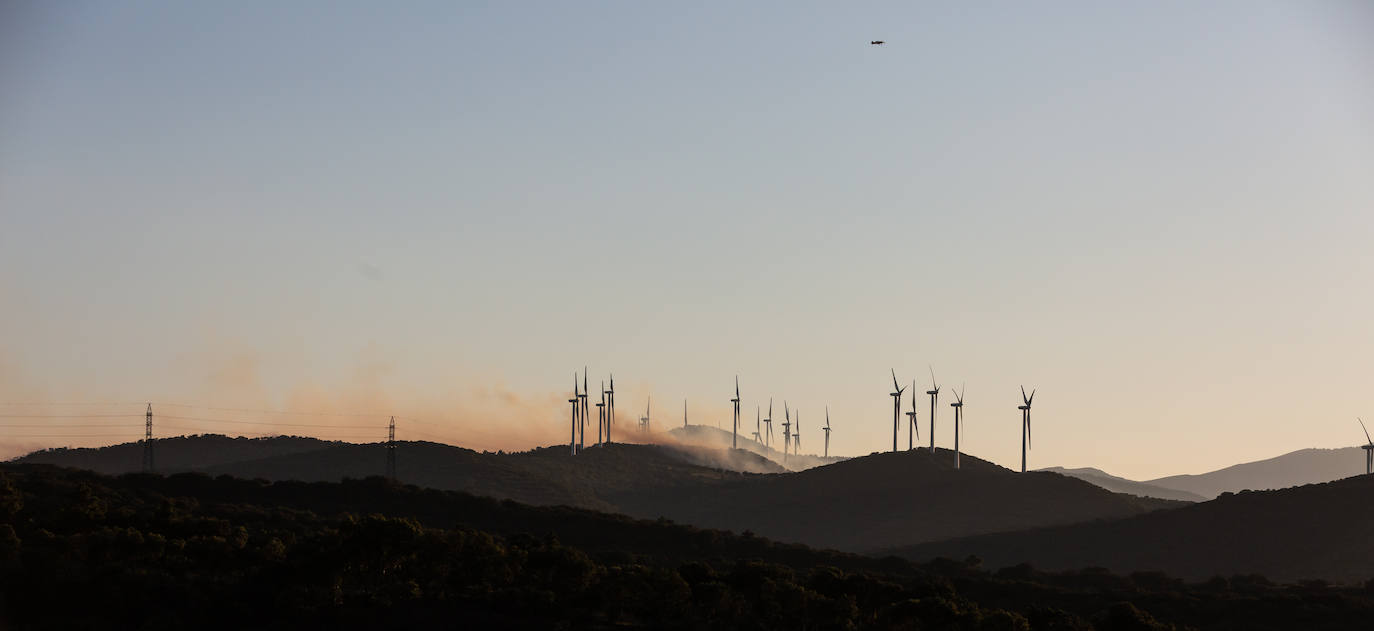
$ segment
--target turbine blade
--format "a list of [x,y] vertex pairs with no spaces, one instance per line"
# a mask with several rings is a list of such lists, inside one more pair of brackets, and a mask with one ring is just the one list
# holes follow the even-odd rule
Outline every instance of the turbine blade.
[[1028,404],[1028,401],[1027,396],[1024,389],[1024,385],[1020,386],[1021,393],[1023,397],[1023,404]]
[[1374,439],[1371,439],[1366,427],[1361,419],[1357,417],[1357,419],[1360,423],[1363,430],[1367,438],[1368,444],[1374,445]]
[[898,383],[897,379],[895,376],[895,369],[890,369],[892,370],[892,374],[894,385],[894,390],[898,390],[900,387]]
[[1026,403],[1028,407],[1032,404],[1035,394],[1036,390],[1034,389],[1033,389],[1029,398]]

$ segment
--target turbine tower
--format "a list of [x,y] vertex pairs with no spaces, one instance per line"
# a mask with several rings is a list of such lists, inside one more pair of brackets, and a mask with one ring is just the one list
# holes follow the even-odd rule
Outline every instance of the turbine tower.
[[773,434],[772,429],[772,422],[771,415],[773,402],[771,397],[770,399],[770,412],[769,416],[764,418],[763,422],[766,427],[766,432],[764,436],[764,441],[765,447],[771,449],[771,438]]
[[581,397],[578,391],[579,387],[576,372],[574,375],[574,396],[568,400],[571,407],[571,426],[570,449],[572,455],[576,455],[577,451],[577,429]]
[[932,367],[930,370],[932,379],[932,389],[927,391],[926,394],[930,395],[930,429],[929,433],[930,441],[930,450],[932,454],[935,452],[935,446],[934,431],[938,397],[940,389],[936,382]]
[[828,409],[828,405],[826,408],[826,425],[823,427],[825,439],[824,453],[824,457],[828,458],[828,444],[831,430]]
[[1365,432],[1367,440],[1367,444],[1361,447],[1365,450],[1366,456],[1366,475],[1374,473],[1374,439],[1371,439],[1370,436],[1361,419],[1357,418]]
[[1027,450],[1030,446],[1031,442],[1031,423],[1030,416],[1031,406],[1035,392],[1034,387],[1029,397],[1025,394],[1024,386],[1021,386],[1021,391],[1023,398],[1023,405],[1017,407],[1022,411],[1022,430],[1023,428],[1021,455],[1021,472],[1025,473],[1027,469]]
[[586,427],[589,416],[589,392],[587,371],[587,367],[584,366],[583,381],[583,388],[579,396],[581,400],[580,407],[579,437],[578,442],[578,448],[579,452],[585,449]]
[[966,388],[962,385],[960,391],[955,392],[956,401],[950,404],[955,410],[955,418],[954,422],[955,428],[955,465],[957,470],[960,465],[960,454],[959,435],[962,418],[963,396]]
[[684,430],[686,430],[688,426],[687,405],[687,399],[684,397],[683,417],[684,425]]
[[608,444],[612,442],[611,428],[614,423],[614,382],[613,373],[610,376],[610,385],[609,389],[605,391],[607,398],[606,435],[605,442]]
[[735,396],[731,400],[733,408],[732,449],[737,447],[737,437],[740,421],[740,397],[738,375],[736,378],[736,391]]
[[900,387],[895,376],[895,369],[892,374],[894,385],[894,391],[890,393],[893,398],[894,408],[893,443],[892,451],[895,453],[898,449],[898,438],[900,426],[899,420],[900,418],[900,397],[904,391],[904,387]]
[[797,418],[794,424],[793,431],[793,449],[794,455],[800,455],[800,412],[798,412]]
[[909,443],[908,450],[914,450],[914,438],[919,437],[919,429],[917,421],[916,400],[917,392],[915,389],[915,382],[913,379],[912,406],[911,411],[905,413],[909,420]]

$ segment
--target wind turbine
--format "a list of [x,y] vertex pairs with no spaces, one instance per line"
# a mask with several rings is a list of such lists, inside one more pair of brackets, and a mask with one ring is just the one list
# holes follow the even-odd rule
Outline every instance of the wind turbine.
[[1369,434],[1363,423],[1362,419],[1357,418],[1365,432],[1368,443],[1362,447],[1366,453],[1366,474],[1374,473],[1374,439],[1371,439]]
[[786,461],[790,446],[790,439],[791,435],[790,430],[791,426],[790,413],[787,402],[785,400],[785,420],[783,424],[784,441],[784,451],[783,449],[784,463]]
[[831,430],[828,409],[828,405],[826,408],[826,425],[823,427],[825,438],[824,457],[828,458],[828,444]]
[[932,367],[930,369],[932,380],[932,389],[927,391],[926,394],[930,395],[931,408],[930,415],[930,450],[933,454],[935,450],[934,430],[937,406],[938,397],[940,389],[936,382]]
[[764,418],[763,421],[767,429],[765,435],[764,434],[765,447],[771,449],[771,438],[773,434],[772,427],[772,422],[771,415],[773,402],[771,397],[770,400],[770,412],[769,416]]
[[614,382],[613,373],[610,376],[610,385],[609,389],[605,391],[607,397],[606,438],[605,443],[612,443],[611,432],[611,428],[614,423]]
[[688,428],[687,405],[687,399],[684,397],[683,417],[684,423],[684,430]]
[[915,382],[913,379],[912,407],[910,412],[905,413],[909,420],[909,451],[914,449],[914,438],[919,437],[919,429],[917,421],[916,402],[917,391],[915,389]]
[[580,397],[578,390],[578,383],[576,377],[576,373],[574,373],[574,396],[568,400],[571,407],[571,425],[570,448],[572,456],[577,454],[577,429],[579,413]]
[[800,413],[799,410],[793,429],[793,438],[794,448],[793,446],[794,455],[800,455]]
[[651,395],[646,402],[646,411],[645,416],[639,419],[642,432],[646,435],[649,433],[650,417]]
[[762,435],[760,430],[762,429],[761,418],[761,409],[756,406],[756,429],[753,433],[753,437],[756,442],[762,444]]
[[895,454],[898,448],[897,444],[900,425],[899,423],[900,413],[900,397],[904,391],[904,387],[900,387],[895,376],[895,369],[892,373],[894,384],[894,392],[890,393],[893,398],[894,408],[894,421],[893,446],[892,450]]
[[731,400],[733,408],[732,448],[737,448],[737,437],[740,421],[740,397],[738,375],[736,378],[736,391],[735,396]]
[[597,444],[603,443],[603,429],[605,425],[606,411],[606,405],[605,382],[601,383],[602,392],[600,402],[596,404],[598,411],[598,431]]
[[580,399],[580,411],[578,448],[579,452],[585,448],[586,426],[589,415],[589,389],[587,379],[587,367],[584,365],[583,382],[582,392],[578,395]]
[[1030,416],[1031,406],[1035,392],[1034,387],[1029,397],[1025,394],[1024,386],[1021,386],[1021,391],[1023,398],[1023,405],[1017,407],[1022,411],[1022,419],[1023,431],[1021,455],[1022,453],[1021,472],[1025,474],[1027,467],[1027,450],[1030,446],[1031,442],[1031,425]]
[[961,390],[955,392],[956,401],[950,404],[955,410],[955,418],[954,422],[955,426],[955,460],[956,470],[960,465],[959,461],[960,459],[959,433],[962,419],[963,395],[966,390],[966,386],[961,386]]

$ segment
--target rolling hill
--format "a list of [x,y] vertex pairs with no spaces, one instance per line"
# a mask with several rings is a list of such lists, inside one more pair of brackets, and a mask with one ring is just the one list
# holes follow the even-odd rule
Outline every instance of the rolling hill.
[[1206,501],[1207,498],[1195,493],[1136,481],[1111,475],[1099,469],[1093,468],[1079,468],[1047,467],[1039,470],[1078,478],[1114,492],[1140,496],[1190,502]]
[[773,539],[861,553],[889,547],[891,542],[921,542],[970,535],[1125,516],[1181,505],[1175,502],[1112,493],[1081,480],[1052,473],[1021,474],[965,454],[960,469],[953,468],[954,452],[942,449],[933,454],[926,450],[880,453],[786,475],[752,476],[709,487],[684,488],[671,495],[632,491],[609,494],[613,502],[629,515],[644,517],[662,516],[701,527],[753,532]]
[[[220,435],[199,435],[155,439],[156,470],[169,473],[198,470],[230,463],[310,452],[350,444],[303,437],[281,436],[266,438],[229,437]],[[32,452],[11,461],[17,463],[47,464],[89,470],[112,475],[141,471],[144,446],[140,441],[95,448],[56,448]]]
[[[428,488],[460,491],[535,505],[566,505],[650,519],[664,518],[701,527],[753,532],[776,540],[858,552],[960,536],[1124,516],[1178,505],[1173,502],[1112,493],[1077,479],[1051,473],[1020,474],[964,454],[961,469],[954,470],[952,451],[881,453],[793,473],[752,452],[663,445],[615,444],[590,448],[575,458],[559,446],[518,453],[484,453],[436,443],[398,442],[397,479]],[[196,469],[207,474],[278,481],[330,482],[375,476],[384,469],[385,452],[380,444],[324,444],[322,448],[217,464]],[[69,464],[61,452],[37,452],[19,460],[25,463]],[[124,463],[129,445],[107,448],[114,464]],[[203,450],[194,438],[168,444]],[[222,444],[224,437],[205,437],[206,445]],[[86,462],[98,461],[99,453],[82,455]],[[113,464],[96,462],[109,471]]]
[[[574,458],[562,447],[548,447],[520,453],[486,453],[430,442],[397,442],[397,480],[435,489],[456,490],[536,505],[564,505],[620,513],[619,507],[606,499],[610,494],[709,485],[741,477],[744,472],[777,473],[785,470],[761,456],[741,450],[727,451],[669,445],[612,444],[589,448]],[[286,437],[275,439],[237,439],[211,435],[157,440],[156,446],[160,472],[194,471],[252,479],[329,482],[380,475],[385,471],[385,450],[382,444],[337,443]],[[21,457],[15,463],[68,466],[112,474],[140,471],[142,445],[131,443],[96,449],[48,450]]]
[[894,554],[916,560],[938,557],[962,558],[975,554],[991,567],[1007,567],[1025,562],[1045,571],[1099,566],[1116,572],[1159,571],[1186,579],[1202,580],[1216,575],[1257,574],[1283,581],[1314,579],[1357,583],[1374,578],[1374,538],[1370,532],[1374,519],[1374,476],[1363,475],[1342,480],[1277,490],[1225,494],[1212,501],[1120,519],[957,539],[895,549]]
[[1328,482],[1364,473],[1364,452],[1359,446],[1335,449],[1303,449],[1260,461],[1239,464],[1203,474],[1171,476],[1145,481],[1145,484],[1187,491],[1210,499],[1228,491],[1281,489],[1301,485]]

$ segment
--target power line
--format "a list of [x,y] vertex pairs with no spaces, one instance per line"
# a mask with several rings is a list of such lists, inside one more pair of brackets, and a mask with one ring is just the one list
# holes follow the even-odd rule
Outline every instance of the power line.
[[0,418],[136,418],[139,414],[88,414],[56,415],[41,414],[35,415],[12,414],[2,414]]
[[15,434],[13,435],[8,435],[7,438],[73,438],[96,437],[131,437],[131,434]]
[[32,407],[64,407],[87,406],[102,406],[109,407],[143,405],[145,402],[139,401],[137,402],[69,402],[65,403],[59,402],[0,402],[0,405],[7,406]]
[[158,402],[153,402],[161,406],[221,411],[286,415],[337,417],[384,417],[388,415],[378,413],[348,413],[314,412],[271,410],[220,407]]
[[265,421],[252,421],[221,419],[216,419],[200,417],[192,417],[169,415],[160,415],[160,418],[203,422],[252,425],[259,425],[289,427],[343,428],[362,428],[371,426],[348,425],[338,424],[315,424],[293,423],[285,423]]

